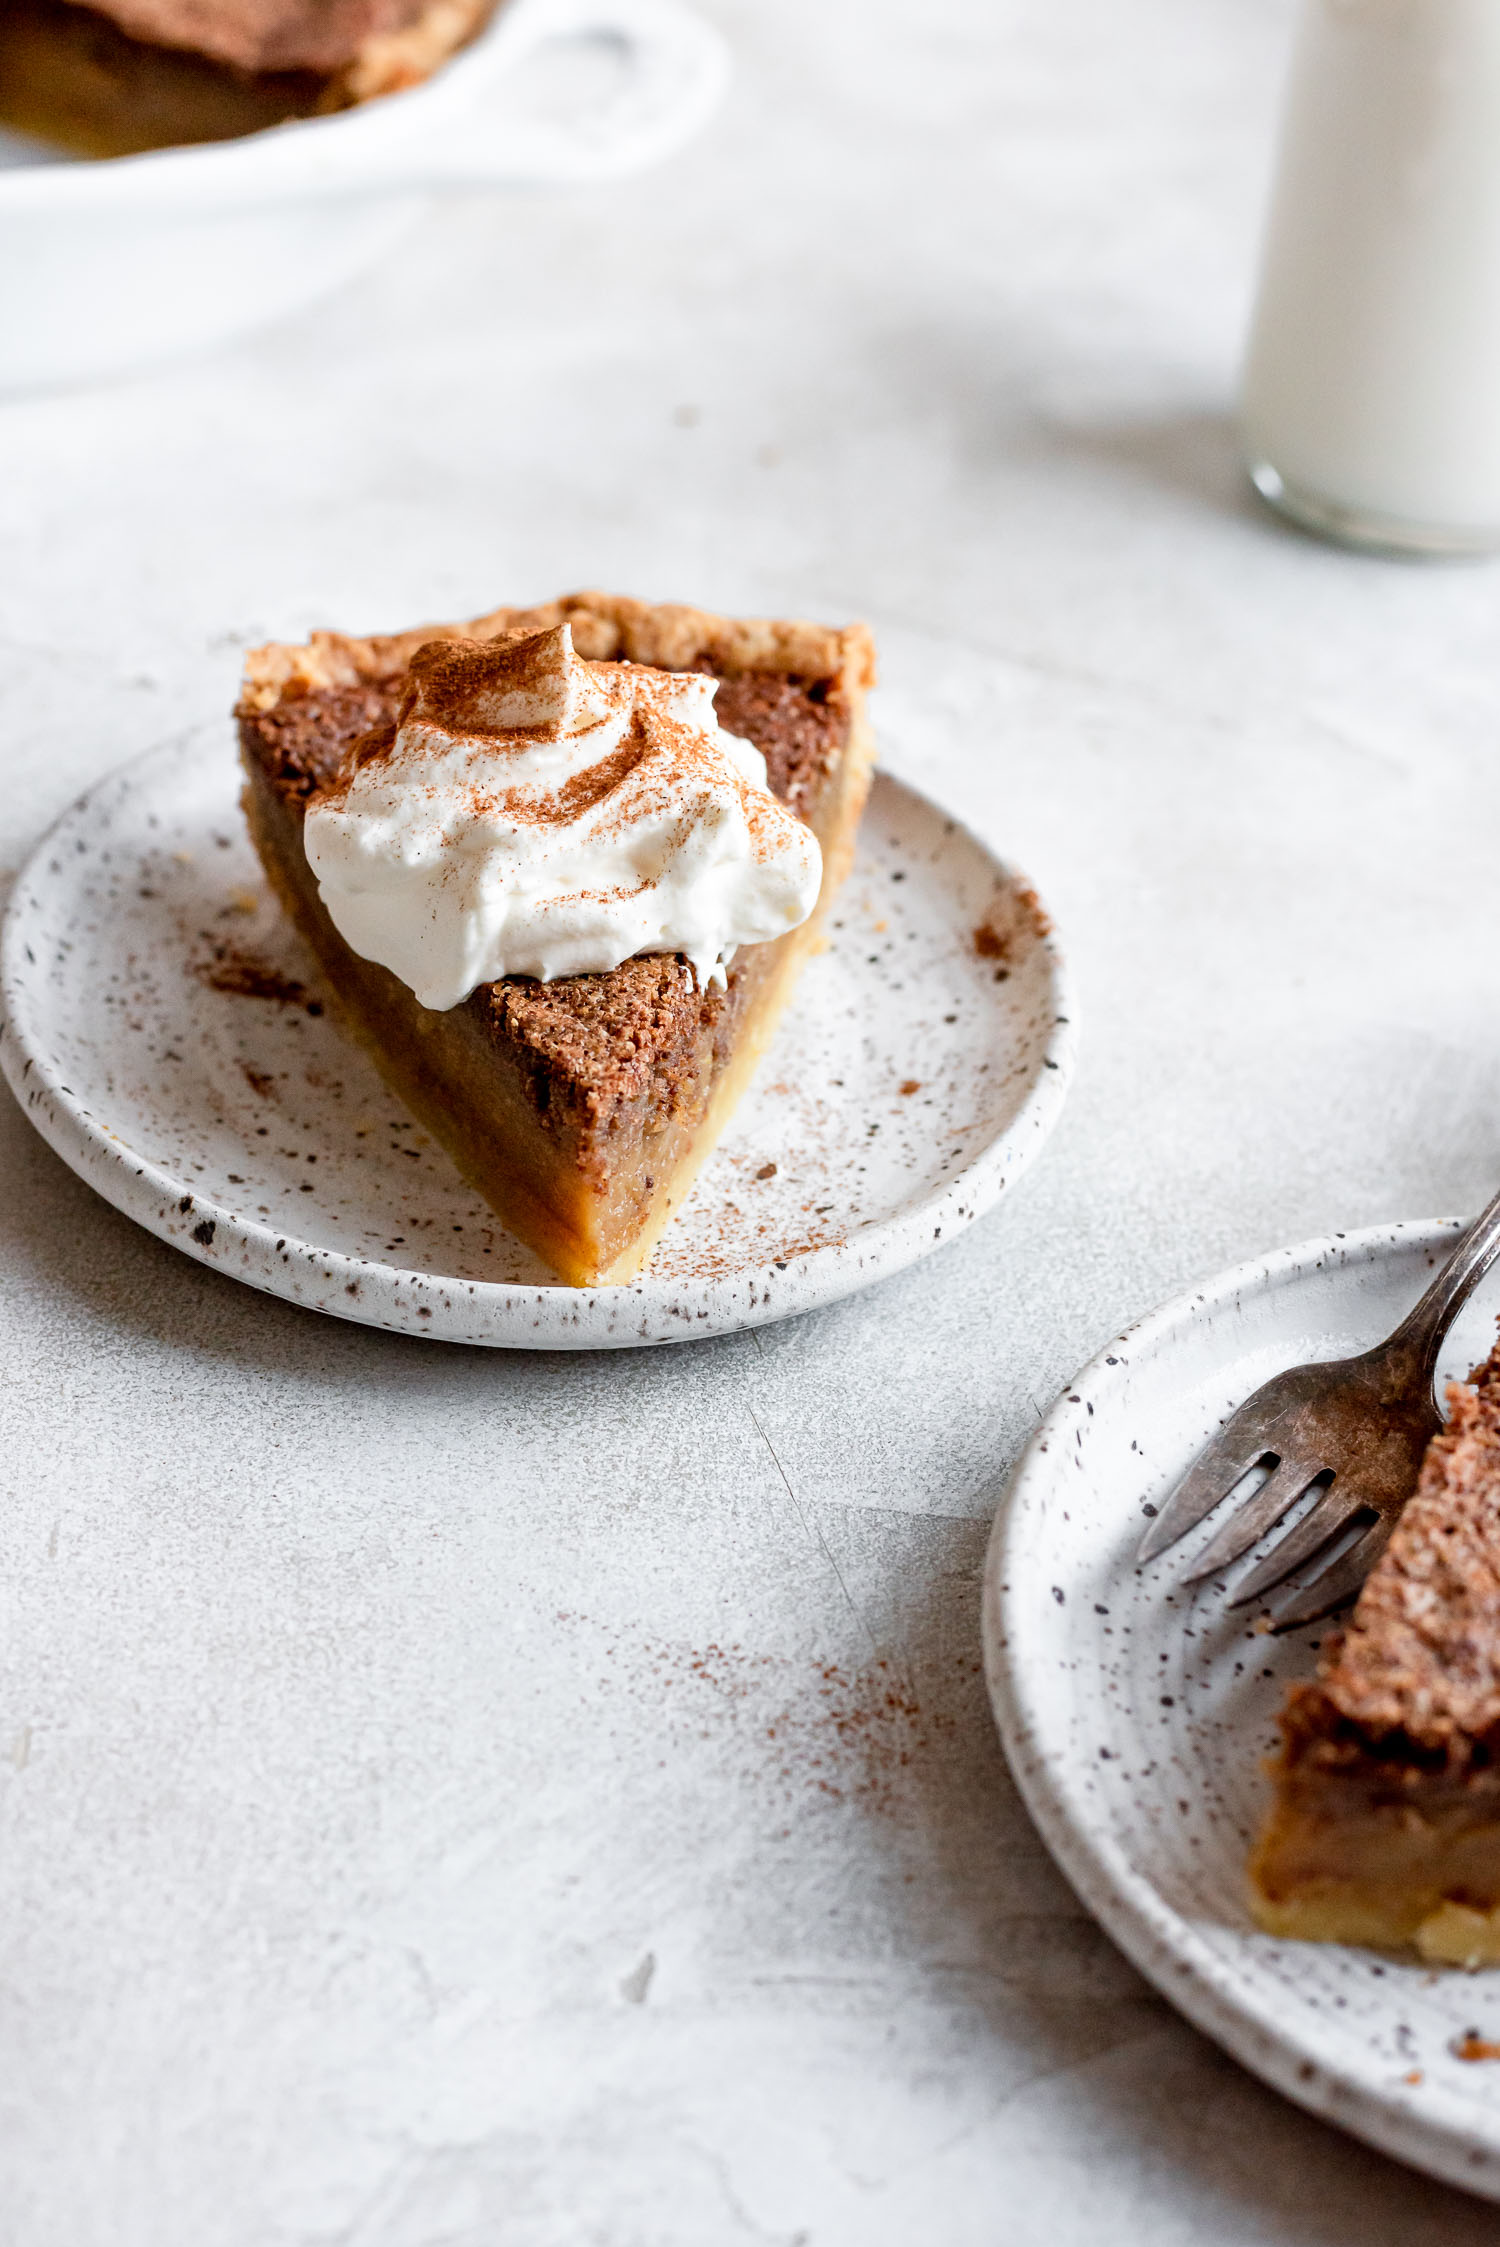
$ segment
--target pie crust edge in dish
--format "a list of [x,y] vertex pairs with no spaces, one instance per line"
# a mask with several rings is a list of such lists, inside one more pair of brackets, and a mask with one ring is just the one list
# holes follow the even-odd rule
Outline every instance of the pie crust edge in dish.
[[368,33],[335,59],[267,66],[132,31],[109,6],[91,7],[74,0],[4,0],[0,7],[0,122],[78,155],[99,159],[239,138],[297,119],[332,113],[420,84],[475,38],[495,12],[497,0],[426,0],[408,19]]

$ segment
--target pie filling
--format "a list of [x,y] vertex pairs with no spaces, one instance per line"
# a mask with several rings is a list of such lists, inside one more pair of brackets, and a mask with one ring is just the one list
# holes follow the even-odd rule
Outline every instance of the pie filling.
[[1454,1774],[1403,1738],[1372,1742],[1342,1718],[1319,1686],[1294,1688],[1285,1717],[1275,1801],[1250,1865],[1252,1902],[1258,1924],[1278,1935],[1395,1948],[1413,1945],[1426,1957],[1458,1963],[1500,1958],[1500,1771],[1487,1766]]
[[1434,1963],[1500,1964],[1500,1352],[1500,1347],[1466,1384],[1450,1387],[1451,1419],[1429,1447],[1416,1492],[1361,1594],[1348,1628],[1325,1646],[1316,1683],[1293,1687],[1282,1717],[1282,1747],[1271,1771],[1276,1793],[1249,1867],[1251,1907],[1260,1926],[1277,1935],[1415,1950]]
[[719,723],[763,751],[770,787],[819,837],[824,880],[813,915],[781,938],[739,949],[720,989],[675,955],[637,957],[610,971],[542,984],[521,976],[484,984],[446,1011],[426,1009],[393,973],[351,951],[325,911],[301,841],[305,808],[357,739],[391,720],[419,633],[376,643],[324,637],[305,650],[267,649],[253,664],[239,715],[250,828],[271,884],[319,959],[344,1023],[371,1053],[383,1075],[507,1225],[572,1285],[612,1284],[633,1277],[682,1203],[754,1070],[848,866],[874,754],[862,706],[872,658],[865,634],[739,624],[588,595],[543,611],[505,611],[462,629],[476,638],[509,636],[567,618],[581,652],[719,674]]

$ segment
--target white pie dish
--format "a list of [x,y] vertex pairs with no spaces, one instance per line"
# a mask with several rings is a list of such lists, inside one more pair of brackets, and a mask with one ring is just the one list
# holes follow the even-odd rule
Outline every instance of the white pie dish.
[[[704,124],[728,82],[728,53],[719,35],[674,0],[509,0],[479,37],[423,85],[331,116],[294,122],[243,138],[102,161],[48,160],[11,136],[0,153],[0,389],[25,389],[113,375],[217,344],[307,304],[376,260],[444,188],[567,186],[605,181],[645,167],[671,153]],[[559,121],[489,112],[504,79],[545,45],[582,40],[608,42],[621,64],[610,96]]]
[[[1250,1613],[1226,1610],[1225,1575],[1184,1589],[1180,1578],[1224,1518],[1219,1511],[1144,1569],[1134,1563],[1147,1518],[1232,1409],[1283,1367],[1367,1348],[1394,1329],[1453,1246],[1458,1220],[1402,1223],[1313,1241],[1242,1265],[1178,1298],[1111,1341],[1066,1389],[1028,1444],[998,1515],[984,1570],[984,1637],[988,1683],[1011,1768],[1040,1833],[1082,1900],[1137,1967],[1197,2026],[1280,2092],[1385,2151],[1449,2182],[1500,2201],[1500,2061],[1462,2058],[1459,2047],[1470,2029],[1500,2047],[1500,1974],[1432,1970],[1411,1957],[1272,1937],[1253,1925],[1246,1901],[1245,1861],[1269,1795],[1262,1769],[1288,1683],[1311,1678],[1327,1623],[1267,1636]],[[1460,1375],[1490,1351],[1497,1304],[1492,1283],[1466,1307],[1444,1347],[1439,1377]]]
[[[323,1011],[312,960],[267,894],[238,809],[240,767],[223,729],[206,729],[112,773],[62,817],[17,879],[0,943],[0,1067],[41,1136],[104,1198],[188,1256],[304,1307],[429,1339],[523,1348],[616,1348],[702,1338],[796,1315],[870,1285],[939,1248],[994,1205],[1040,1150],[1060,1111],[1072,1070],[1075,1014],[1065,968],[1029,885],[937,806],[892,778],[877,774],[852,873],[833,907],[828,950],[813,959],[729,1129],[641,1277],[623,1286],[568,1288],[505,1231]],[[217,943],[242,962],[301,986],[314,1005],[217,989],[203,977]],[[974,931],[987,923],[1010,933],[1005,967],[975,950]]]

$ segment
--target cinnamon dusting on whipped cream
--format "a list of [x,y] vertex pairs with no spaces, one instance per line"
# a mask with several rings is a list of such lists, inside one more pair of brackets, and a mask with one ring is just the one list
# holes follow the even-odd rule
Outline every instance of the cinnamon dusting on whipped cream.
[[331,785],[308,805],[304,843],[328,913],[352,949],[395,972],[428,1008],[452,1007],[479,984],[518,974],[545,980],[610,970],[640,953],[683,953],[704,985],[738,946],[779,937],[809,917],[821,886],[821,855],[812,831],[769,792],[761,752],[718,727],[712,704],[718,681],[702,675],[580,659],[567,623],[517,641],[435,641],[413,655],[396,721],[356,742]]

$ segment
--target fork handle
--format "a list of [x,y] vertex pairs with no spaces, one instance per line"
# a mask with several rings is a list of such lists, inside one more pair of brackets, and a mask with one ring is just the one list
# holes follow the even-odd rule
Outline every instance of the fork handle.
[[1500,1193],[1496,1194],[1459,1237],[1454,1249],[1410,1313],[1390,1338],[1389,1350],[1410,1350],[1418,1368],[1425,1371],[1430,1383],[1435,1373],[1437,1359],[1446,1336],[1465,1303],[1500,1254]]

